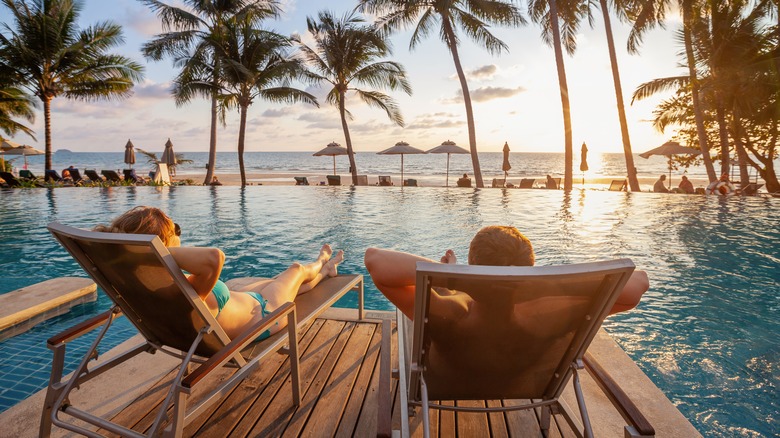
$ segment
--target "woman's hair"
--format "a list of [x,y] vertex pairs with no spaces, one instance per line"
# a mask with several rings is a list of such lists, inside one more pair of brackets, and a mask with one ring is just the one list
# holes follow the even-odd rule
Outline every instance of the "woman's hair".
[[121,233],[144,234],[153,234],[158,236],[166,246],[172,245],[175,234],[175,226],[172,220],[161,210],[155,207],[141,206],[137,206],[116,218],[109,226],[103,225],[99,225],[94,228],[95,231]]
[[508,226],[489,226],[480,230],[471,241],[468,258],[468,264],[473,265],[510,266],[533,266],[535,262],[535,256],[531,243],[517,228]]

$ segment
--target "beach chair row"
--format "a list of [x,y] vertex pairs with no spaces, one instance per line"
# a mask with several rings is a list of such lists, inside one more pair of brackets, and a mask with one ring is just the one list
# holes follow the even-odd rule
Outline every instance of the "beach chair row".
[[101,185],[106,184],[142,184],[146,182],[145,179],[137,175],[134,169],[125,169],[121,177],[117,171],[111,170],[102,170],[100,176],[95,169],[86,169],[83,177],[79,169],[72,167],[64,169],[61,174],[54,170],[46,170],[43,178],[38,177],[29,170],[20,170],[18,178],[8,172],[0,172],[0,176],[9,187],[22,187],[26,183],[41,186],[41,182],[55,185],[57,184],[67,186],[72,185],[76,186],[80,185],[97,184]]
[[[338,186],[342,185],[341,175],[327,175],[326,177],[327,185],[332,186]],[[378,176],[378,181],[373,185],[382,186],[391,186],[395,185],[390,176]],[[368,186],[369,182],[368,175],[357,175],[357,186]],[[297,185],[310,185],[307,177],[298,177],[294,177]],[[417,179],[404,179],[403,184],[405,186],[418,186]],[[322,181],[321,185],[326,185],[326,183]]]

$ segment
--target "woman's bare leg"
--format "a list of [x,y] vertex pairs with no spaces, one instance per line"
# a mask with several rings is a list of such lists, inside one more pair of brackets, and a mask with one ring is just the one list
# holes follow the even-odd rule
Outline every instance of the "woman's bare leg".
[[[260,292],[263,297],[269,302],[265,309],[268,311],[272,311],[284,303],[293,301],[301,289],[303,285],[306,285],[305,292],[314,287],[323,277],[321,273],[333,254],[330,246],[326,244],[322,248],[318,257],[315,262],[306,265],[298,263],[294,263],[288,268],[276,277],[272,282],[265,285]],[[338,257],[343,261],[343,252],[339,250]],[[328,268],[328,273],[332,268]]]
[[319,273],[312,279],[302,284],[299,288],[298,292],[299,294],[307,292],[314,288],[321,280],[327,277],[334,277],[338,275],[337,269],[339,264],[344,260],[344,254],[342,250],[339,250],[332,258],[325,263]]

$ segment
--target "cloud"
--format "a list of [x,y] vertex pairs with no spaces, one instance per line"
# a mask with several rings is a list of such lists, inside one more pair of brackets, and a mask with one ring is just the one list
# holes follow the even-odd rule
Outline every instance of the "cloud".
[[262,117],[276,118],[287,117],[292,115],[296,112],[294,108],[290,107],[282,107],[284,108],[272,109],[267,109],[262,113]]
[[[516,88],[494,87],[490,87],[489,86],[475,89],[470,91],[470,95],[473,102],[485,102],[497,99],[512,97],[527,90],[524,87],[520,86]],[[449,104],[462,103],[463,99],[462,90],[456,90],[456,96],[450,99],[445,99],[441,100],[442,103]]]
[[490,64],[492,65],[486,65],[470,71],[466,74],[469,78],[479,80],[484,79],[488,80],[493,78],[494,74],[496,73],[498,69],[496,65]]
[[147,80],[144,83],[137,85],[133,88],[134,96],[140,99],[150,99],[155,100],[172,98],[171,96],[172,82],[157,83]]
[[341,124],[337,114],[333,111],[307,111],[298,117],[297,120],[308,122],[306,126],[307,129],[341,129]]
[[423,114],[415,118],[407,127],[407,129],[420,130],[443,128],[451,128],[465,125],[465,121],[462,116],[451,113],[437,112],[439,113]]
[[149,38],[155,35],[162,33],[162,27],[161,22],[150,9],[134,6],[125,8],[123,22],[127,27],[140,34]]

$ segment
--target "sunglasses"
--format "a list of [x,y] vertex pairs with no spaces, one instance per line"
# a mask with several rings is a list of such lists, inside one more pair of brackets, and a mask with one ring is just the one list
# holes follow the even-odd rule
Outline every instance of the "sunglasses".
[[174,223],[174,231],[176,236],[181,236],[181,228],[178,223]]

